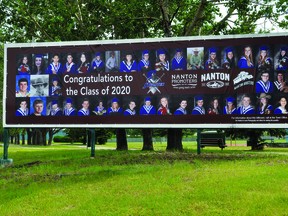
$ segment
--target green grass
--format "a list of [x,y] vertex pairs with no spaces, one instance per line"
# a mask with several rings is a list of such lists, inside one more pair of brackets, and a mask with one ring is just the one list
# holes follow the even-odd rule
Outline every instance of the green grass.
[[[0,215],[98,215],[258,215],[287,215],[288,191],[288,149],[276,148],[267,148],[261,152],[251,152],[248,147],[228,147],[222,151],[218,148],[204,148],[201,155],[196,155],[196,146],[188,143],[184,144],[185,152],[167,152],[163,151],[165,144],[155,144],[160,150],[153,152],[143,152],[136,149],[143,147],[138,143],[133,143],[128,145],[135,150],[120,152],[112,150],[100,150],[100,146],[96,146],[96,159],[89,159],[90,150],[79,145],[54,145],[46,147],[40,146],[27,147],[11,145],[9,149],[9,158],[13,158],[15,166],[0,169]],[[115,145],[109,144],[112,149]]]

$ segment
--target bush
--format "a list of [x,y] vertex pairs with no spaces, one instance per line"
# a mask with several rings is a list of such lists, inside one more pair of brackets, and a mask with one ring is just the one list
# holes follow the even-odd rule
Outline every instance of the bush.
[[53,141],[56,142],[67,142],[71,143],[72,141],[73,140],[69,137],[65,136],[54,136]]

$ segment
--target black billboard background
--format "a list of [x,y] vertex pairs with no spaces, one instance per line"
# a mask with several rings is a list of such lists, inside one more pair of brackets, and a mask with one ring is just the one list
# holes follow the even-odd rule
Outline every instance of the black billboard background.
[[[6,119],[3,119],[7,125],[30,124],[35,127],[45,125],[88,125],[119,124],[204,124],[227,124],[268,123],[287,123],[286,115],[271,115],[267,116],[259,115],[191,115],[191,111],[195,105],[194,97],[198,95],[203,96],[205,108],[213,97],[219,98],[221,109],[225,104],[225,98],[229,96],[236,98],[243,94],[250,94],[252,97],[253,105],[256,106],[257,96],[255,92],[255,81],[259,78],[256,68],[250,69],[241,69],[237,68],[230,70],[225,69],[209,70],[200,70],[170,71],[157,73],[157,77],[161,79],[160,83],[164,83],[153,95],[145,85],[147,81],[147,75],[140,72],[130,73],[116,72],[88,75],[94,77],[122,77],[123,82],[89,82],[82,84],[66,82],[67,76],[71,79],[87,77],[87,75],[68,75],[59,77],[63,91],[63,95],[57,98],[59,105],[63,108],[66,96],[72,98],[75,107],[79,110],[84,97],[90,99],[90,110],[92,111],[97,104],[99,100],[102,100],[106,109],[110,106],[112,99],[116,97],[119,101],[120,106],[125,110],[130,99],[135,100],[138,111],[147,96],[151,97],[152,104],[158,109],[160,99],[164,96],[168,98],[170,111],[173,113],[179,106],[181,100],[186,99],[188,103],[187,110],[188,115],[182,116],[169,115],[163,116],[158,115],[154,116],[77,116],[73,117],[59,116],[45,116],[37,117],[33,116],[17,117],[15,116],[17,100],[15,96],[17,68],[17,63],[20,56],[24,55],[42,54],[47,53],[50,59],[49,54],[55,53],[59,53],[63,62],[64,56],[68,53],[72,53],[78,55],[82,52],[87,52],[93,54],[97,52],[104,52],[114,50],[118,50],[123,53],[128,50],[134,52],[134,55],[140,58],[142,50],[150,50],[150,53],[155,53],[159,49],[164,49],[170,54],[169,59],[173,59],[175,49],[181,48],[184,52],[189,47],[204,47],[205,62],[207,58],[209,47],[217,47],[218,57],[225,47],[233,47],[238,59],[242,56],[242,50],[245,45],[249,45],[253,48],[254,63],[256,61],[260,46],[265,45],[269,47],[269,53],[273,60],[274,64],[281,46],[287,46],[287,36],[277,36],[273,37],[240,38],[208,40],[167,41],[157,42],[126,43],[116,44],[111,41],[111,44],[82,45],[74,46],[55,46],[13,47],[7,49],[7,67],[6,110]],[[254,77],[250,80],[235,84],[234,81],[237,77],[243,71]],[[80,93],[84,86],[83,92],[87,93],[87,89],[99,89],[99,95],[92,95]],[[212,88],[214,80],[222,80],[224,86],[217,88]],[[279,97],[278,93],[273,93],[273,105],[277,103]],[[176,85],[178,81],[185,79],[189,80],[182,85]],[[77,90],[79,94],[68,93],[67,89]],[[46,104],[50,103],[54,98],[48,96],[46,99]],[[110,89],[109,93],[101,94],[102,89]],[[273,70],[271,80],[275,79],[276,70]],[[126,81],[126,77],[133,78],[132,81]],[[225,76],[223,81],[219,76]],[[121,90],[120,95],[116,88]],[[152,54],[152,59],[157,54]],[[115,87],[115,92],[110,90]],[[130,88],[127,94],[126,88]],[[32,58],[29,59],[31,64]]]

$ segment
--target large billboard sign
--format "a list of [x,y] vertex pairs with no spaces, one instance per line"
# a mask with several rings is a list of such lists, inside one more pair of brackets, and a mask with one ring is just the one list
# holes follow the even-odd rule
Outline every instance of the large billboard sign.
[[68,42],[17,44],[5,44],[4,93],[3,118],[4,127],[133,127],[216,128],[229,128],[233,127],[246,128],[286,128],[288,121],[288,109],[287,105],[288,95],[288,36],[283,34],[267,34],[265,35],[249,35],[147,39]]

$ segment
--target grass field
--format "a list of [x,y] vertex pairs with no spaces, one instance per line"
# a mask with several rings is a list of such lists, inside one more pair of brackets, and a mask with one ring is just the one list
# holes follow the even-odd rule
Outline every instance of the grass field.
[[46,147],[38,146],[33,147],[10,145],[9,150],[9,157],[15,161],[13,167],[0,169],[0,216],[21,215],[139,215],[263,215],[288,215],[287,207],[288,199],[288,148],[267,148],[261,152],[251,152],[248,147],[228,147],[222,151],[218,148],[205,148],[200,156],[196,154],[196,145],[187,143],[184,144],[185,152],[165,152],[165,144],[158,143],[154,145],[156,152],[143,152],[139,150],[142,146],[138,143],[129,143],[129,148],[134,150],[120,152],[108,149],[115,149],[115,144],[110,143],[104,146],[96,146],[96,159],[90,159],[90,150],[80,145],[54,145]]

